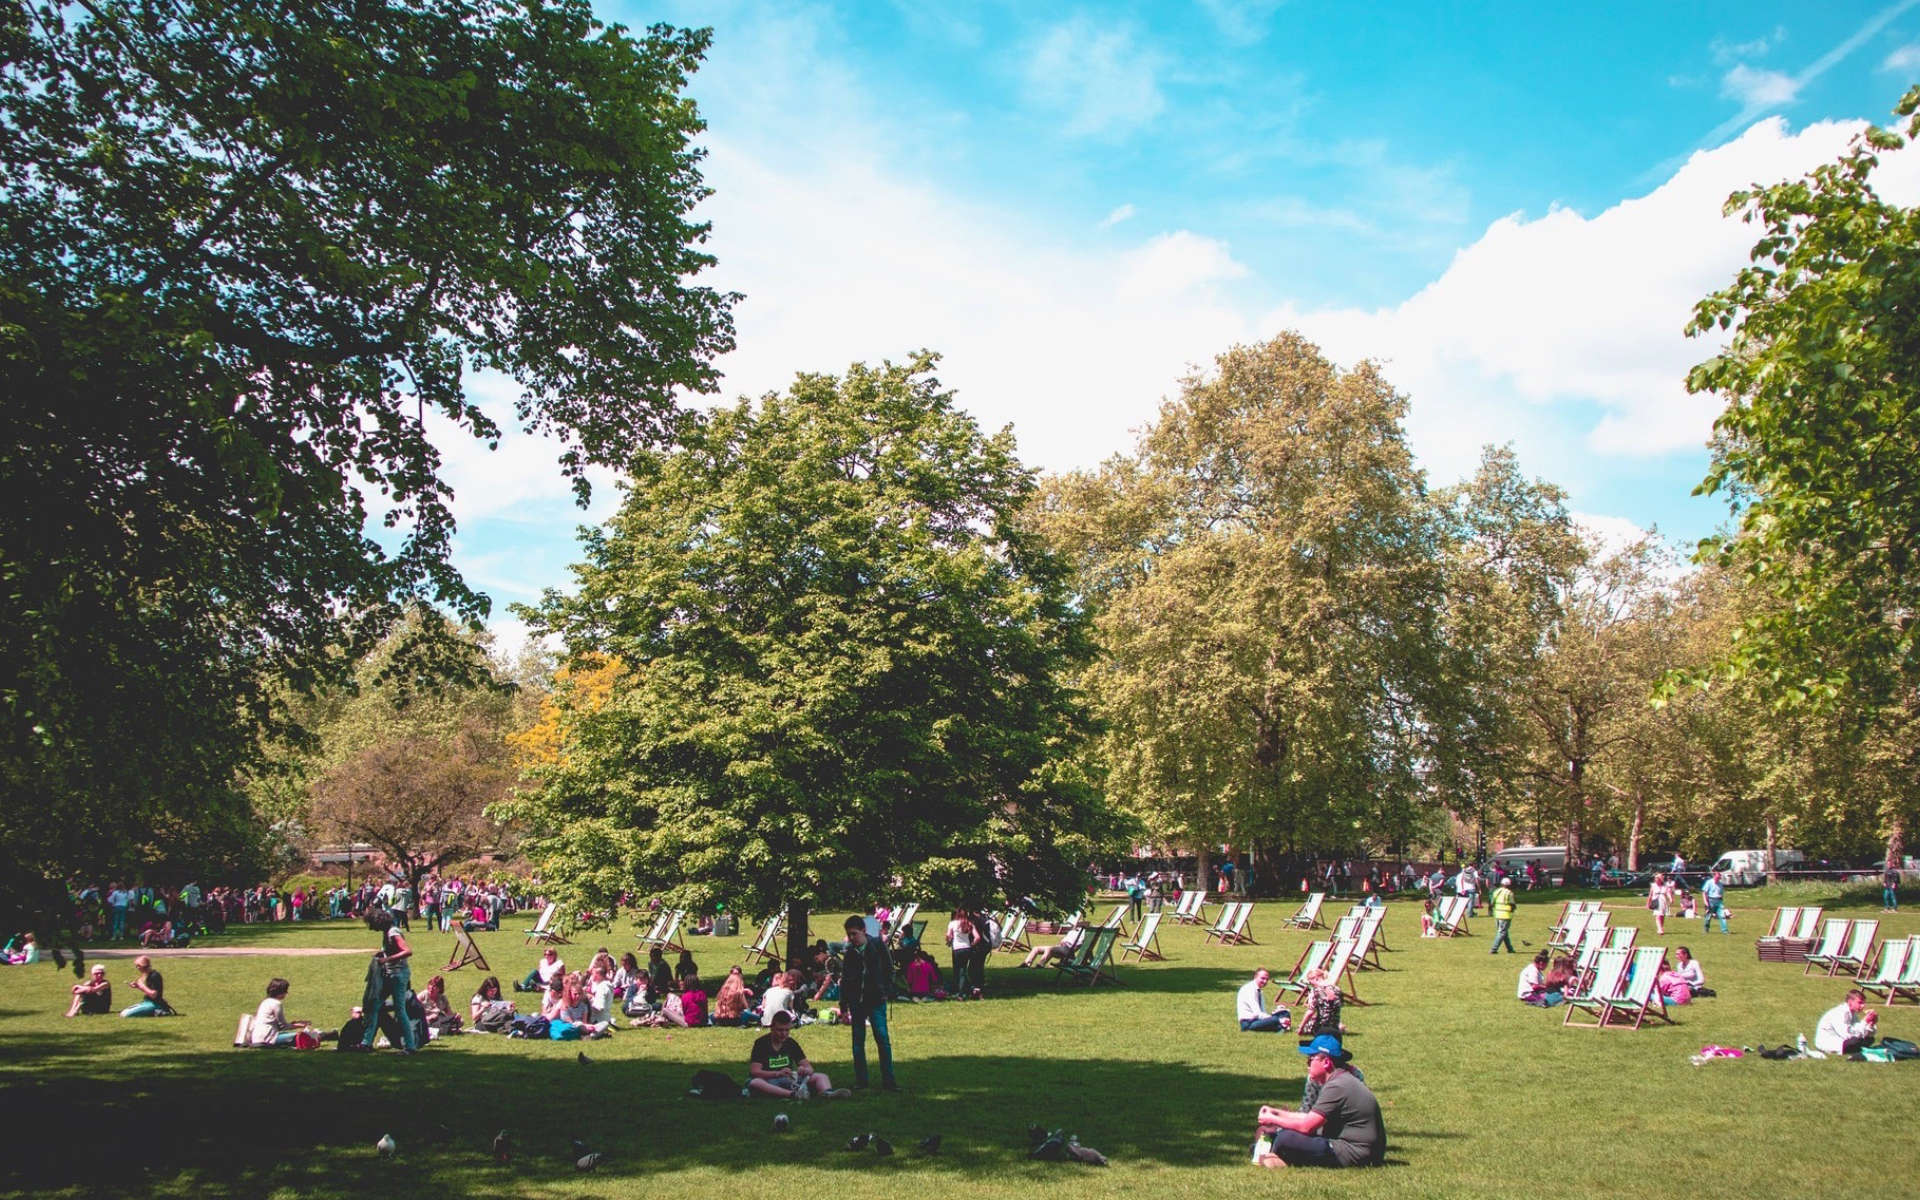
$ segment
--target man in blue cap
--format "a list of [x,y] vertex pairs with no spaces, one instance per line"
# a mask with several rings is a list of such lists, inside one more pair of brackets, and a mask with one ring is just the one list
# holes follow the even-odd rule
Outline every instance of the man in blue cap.
[[1374,1095],[1347,1065],[1351,1057],[1334,1035],[1320,1035],[1300,1047],[1300,1053],[1308,1057],[1308,1081],[1319,1089],[1310,1109],[1299,1113],[1263,1105],[1258,1114],[1259,1133],[1255,1161],[1262,1166],[1276,1169],[1290,1166],[1351,1167],[1378,1165],[1384,1160],[1386,1140],[1380,1107]]

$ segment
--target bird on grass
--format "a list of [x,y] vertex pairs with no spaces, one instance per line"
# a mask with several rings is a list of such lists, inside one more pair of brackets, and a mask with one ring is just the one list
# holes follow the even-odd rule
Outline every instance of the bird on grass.
[[383,1134],[375,1144],[376,1150],[381,1157],[392,1158],[397,1152],[397,1144],[391,1134]]
[[588,1066],[593,1064],[594,1060],[592,1059],[582,1051],[577,1053],[577,1061],[580,1066]]
[[496,1135],[492,1141],[492,1152],[496,1161],[502,1164],[510,1163],[511,1157],[511,1142],[509,1131],[503,1128]]
[[580,1138],[576,1136],[570,1138],[570,1146],[572,1154],[577,1158],[585,1155],[590,1152],[589,1146]]
[[942,1142],[942,1135],[937,1133],[920,1140],[917,1144],[917,1148],[920,1153],[928,1155],[937,1154]]
[[1100,1152],[1090,1147],[1086,1147],[1079,1144],[1076,1137],[1069,1137],[1065,1147],[1065,1152],[1068,1157],[1087,1165],[1105,1167],[1109,1165],[1108,1159]]
[[875,1137],[872,1145],[878,1157],[890,1157],[894,1152],[894,1148],[890,1142],[881,1137]]
[[575,1167],[578,1172],[594,1172],[604,1158],[604,1152],[594,1152],[585,1155],[576,1160]]
[[854,1152],[866,1150],[873,1140],[874,1135],[870,1132],[856,1135],[849,1139],[845,1146],[846,1150]]

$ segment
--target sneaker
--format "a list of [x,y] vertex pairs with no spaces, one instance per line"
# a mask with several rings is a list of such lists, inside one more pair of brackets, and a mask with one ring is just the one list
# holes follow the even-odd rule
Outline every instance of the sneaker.
[[824,1094],[826,1098],[835,1099],[844,1099],[851,1096],[851,1091],[845,1087],[840,1087],[829,1090]]

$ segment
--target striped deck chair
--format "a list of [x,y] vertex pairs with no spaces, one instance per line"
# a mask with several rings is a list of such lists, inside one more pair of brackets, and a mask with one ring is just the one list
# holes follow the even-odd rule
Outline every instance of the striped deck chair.
[[1080,952],[1068,960],[1056,963],[1055,983],[1067,978],[1090,987],[1101,982],[1120,983],[1119,977],[1111,972],[1113,950],[1121,932],[1117,926],[1103,926],[1093,931],[1092,936],[1084,939]]
[[891,936],[897,943],[901,931],[911,928],[921,907],[918,902],[906,904],[892,919],[892,929]]
[[1304,994],[1306,987],[1305,976],[1310,971],[1324,968],[1331,956],[1334,942],[1330,939],[1311,942],[1302,953],[1294,967],[1285,978],[1275,980],[1277,994],[1283,997],[1290,992]]
[[1353,962],[1356,969],[1383,969],[1379,956],[1381,948],[1380,935],[1384,919],[1384,909],[1375,909],[1359,919],[1354,939],[1355,946]]
[[1590,925],[1597,923],[1604,929],[1609,919],[1606,914],[1583,912],[1570,917],[1565,925],[1551,936],[1548,943],[1549,949],[1575,951],[1582,943]]
[[1354,974],[1354,957],[1358,944],[1350,939],[1335,939],[1330,955],[1323,968],[1328,979],[1338,985],[1346,1001],[1356,1004],[1366,1004],[1358,995]]
[[1590,984],[1598,954],[1606,948],[1607,932],[1605,927],[1589,926],[1589,932],[1583,939],[1575,955],[1573,978],[1564,991],[1570,994],[1584,994]]
[[1161,912],[1153,912],[1146,915],[1132,942],[1122,947],[1121,959],[1123,963],[1129,954],[1136,954],[1141,961],[1164,961],[1164,955],[1157,944],[1157,928],[1163,916]]
[[1202,913],[1206,892],[1195,889],[1183,891],[1180,896],[1174,912],[1174,919],[1176,924],[1202,924]]
[[1602,901],[1570,900],[1564,904],[1562,910],[1550,927],[1550,934],[1556,936],[1562,933],[1573,919],[1584,915],[1603,911]]
[[1623,949],[1630,950],[1634,948],[1638,928],[1631,926],[1614,927],[1610,932],[1606,947],[1610,949]]
[[1015,912],[1003,930],[1000,950],[1004,952],[1024,953],[1030,951],[1031,947],[1026,938],[1028,915],[1024,912]]
[[1785,906],[1777,909],[1768,931],[1755,942],[1757,954],[1760,961],[1784,961],[1786,940],[1796,926],[1802,909],[1797,906]]
[[1920,957],[1915,948],[1916,937],[1908,937],[1882,942],[1878,969],[1871,978],[1862,978],[1856,981],[1856,986],[1869,995],[1880,993],[1885,995],[1889,1004],[1893,1002],[1895,991],[1906,976],[1913,960]]
[[1258,944],[1250,927],[1250,918],[1254,903],[1249,901],[1241,903],[1239,912],[1222,938],[1222,944],[1247,945]]
[[525,931],[525,944],[567,944],[569,940],[553,927],[558,910],[558,903],[550,903],[545,906],[535,926]]
[[1110,928],[1118,930],[1121,937],[1127,936],[1128,931],[1126,923],[1126,917],[1130,907],[1128,903],[1117,904],[1114,909],[1098,928]]
[[1809,974],[1816,965],[1821,966],[1830,977],[1835,972],[1831,962],[1844,949],[1851,930],[1852,923],[1849,919],[1833,918],[1824,922],[1815,948],[1807,953],[1802,975]]
[[1877,919],[1865,918],[1854,920],[1847,945],[1834,960],[1832,974],[1847,971],[1857,975],[1864,970],[1867,963],[1872,959],[1874,942],[1878,935],[1879,923]]
[[782,922],[782,917],[777,915],[764,922],[759,934],[753,942],[742,948],[747,961],[752,962],[760,958],[774,958],[773,946]]
[[[1565,1003],[1567,1009],[1562,1026],[1591,1025],[1597,1028],[1603,1024],[1608,1003],[1618,995],[1625,981],[1630,952],[1623,950],[1600,950],[1595,954],[1590,982],[1579,994],[1566,993]],[[1574,1019],[1577,1014],[1592,1017],[1592,1021]]]
[[1638,1030],[1650,1015],[1670,1024],[1674,1023],[1666,1011],[1665,1001],[1656,986],[1659,971],[1666,958],[1665,947],[1640,947],[1633,951],[1630,978],[1616,998],[1605,1001],[1600,1020],[1602,1028],[1624,1025]]
[[664,930],[670,915],[670,910],[662,910],[658,913],[647,931],[638,935],[639,944],[644,947],[658,941],[660,935]]
[[667,914],[668,918],[659,935],[652,944],[658,945],[665,952],[680,952],[686,949],[681,940],[685,914],[685,910],[673,910]]
[[1337,920],[1331,932],[1335,939],[1345,938],[1350,939],[1356,936],[1361,921],[1360,917],[1351,914],[1342,917]]
[[1283,922],[1287,927],[1303,929],[1326,928],[1321,913],[1326,897],[1324,892],[1310,893],[1299,909]]
[[1469,913],[1467,898],[1457,896],[1443,898],[1435,912],[1434,921],[1434,930],[1437,936],[1448,937],[1469,935],[1468,924]]
[[1224,940],[1240,912],[1241,902],[1228,902],[1223,904],[1215,922],[1209,929],[1205,938],[1205,943],[1211,943],[1217,939],[1222,939],[1222,944],[1226,944]]

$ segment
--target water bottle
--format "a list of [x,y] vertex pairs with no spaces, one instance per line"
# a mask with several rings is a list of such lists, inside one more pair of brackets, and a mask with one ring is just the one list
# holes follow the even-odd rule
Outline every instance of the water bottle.
[[1803,1056],[1807,1054],[1809,1049],[1807,1041],[1803,1033],[1797,1035],[1797,1040],[1796,1044],[1798,1052]]
[[1251,1161],[1253,1165],[1258,1165],[1264,1157],[1272,1152],[1272,1137],[1263,1134],[1259,1137],[1254,1145]]

